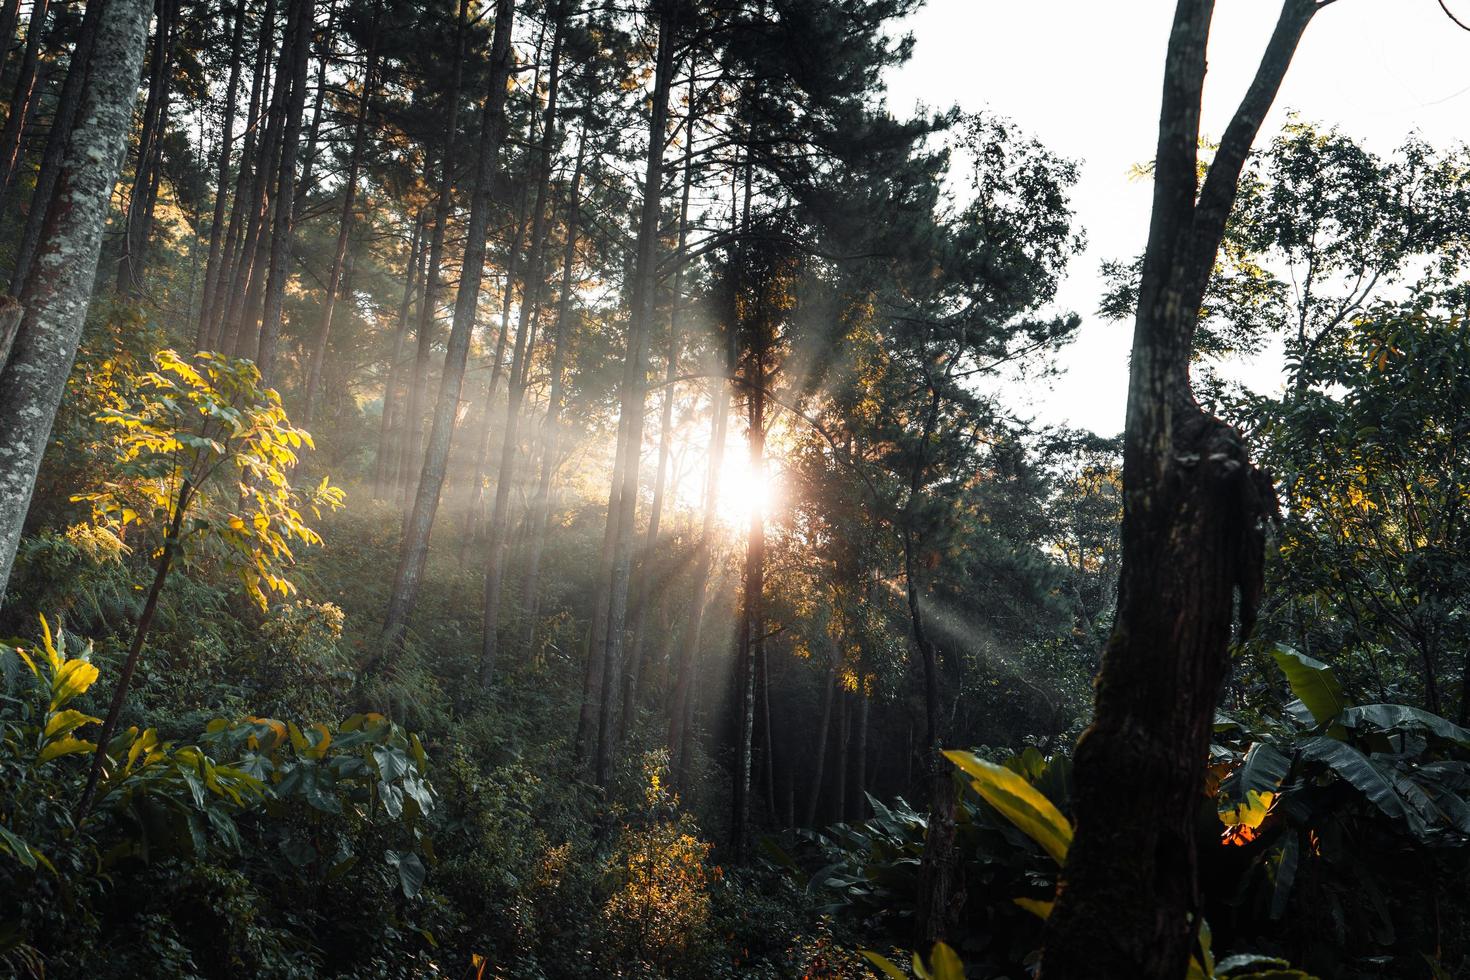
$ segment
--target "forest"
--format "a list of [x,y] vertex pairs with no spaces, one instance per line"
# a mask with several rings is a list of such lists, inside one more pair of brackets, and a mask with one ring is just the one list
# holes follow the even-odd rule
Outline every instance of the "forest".
[[[885,81],[915,55],[906,0],[0,0],[0,975],[22,978],[991,978],[1201,980],[1470,977],[1470,150],[1409,133],[1391,150],[1304,115],[1266,125],[1303,37],[1363,0],[1273,0],[1249,83],[1218,133],[1201,124],[1214,0],[1175,0],[1161,66],[1156,149],[1133,174],[1152,196],[1135,254],[1110,255],[1087,309],[1058,301],[1088,241],[1076,200],[1081,165],[1002,112],[898,106]],[[1067,385],[1058,357],[1095,317],[1131,346],[1122,432],[1039,422],[1014,397]],[[1245,357],[1278,357],[1278,383],[1252,387],[1231,369]],[[1438,26],[1469,41],[1470,20],[1442,1]]]

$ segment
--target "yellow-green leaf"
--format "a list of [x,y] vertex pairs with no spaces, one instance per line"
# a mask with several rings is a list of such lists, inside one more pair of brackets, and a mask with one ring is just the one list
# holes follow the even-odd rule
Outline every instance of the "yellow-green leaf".
[[1072,839],[1072,827],[1054,804],[1017,773],[979,758],[969,752],[947,751],[943,754],[972,778],[972,786],[992,807],[1045,850],[1059,865],[1063,864]]

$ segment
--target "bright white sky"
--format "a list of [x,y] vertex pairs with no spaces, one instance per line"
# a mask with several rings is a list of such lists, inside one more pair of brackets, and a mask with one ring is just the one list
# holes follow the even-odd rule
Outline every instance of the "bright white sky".
[[[1050,391],[1015,392],[1015,407],[1045,423],[1075,425],[1110,435],[1122,429],[1131,324],[1109,324],[1096,317],[1102,260],[1136,256],[1146,239],[1151,187],[1128,180],[1129,167],[1153,158],[1165,46],[1175,3],[1169,0],[930,0],[908,25],[917,40],[913,61],[889,79],[891,104],[899,114],[917,105],[994,111],[1010,118],[1053,150],[1082,163],[1073,203],[1089,243],[1060,292],[1059,305],[1084,316],[1080,338],[1060,356],[1066,372]],[[1269,140],[1290,110],[1315,123],[1338,126],[1376,151],[1388,153],[1414,130],[1434,145],[1447,146],[1470,138],[1470,36],[1446,19],[1436,0],[1340,0],[1316,15],[1261,136]],[[1280,8],[1280,0],[1219,0],[1214,19],[1204,109],[1204,135],[1218,137],[1249,81]],[[1276,387],[1276,359],[1263,355],[1258,364],[1241,364],[1235,372],[1260,390]],[[1470,0],[1446,0],[1462,19],[1470,23]]]

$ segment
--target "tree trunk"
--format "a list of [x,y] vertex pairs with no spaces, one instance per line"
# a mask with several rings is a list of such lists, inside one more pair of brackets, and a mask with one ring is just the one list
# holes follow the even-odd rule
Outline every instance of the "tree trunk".
[[[682,295],[682,277],[687,249],[688,215],[692,183],[692,164],[695,133],[695,69],[691,59],[688,89],[688,109],[685,122],[685,148],[681,194],[669,326],[669,338],[662,398],[659,445],[650,513],[640,561],[645,564],[657,551],[661,518],[667,486],[672,445],[675,386],[680,361],[681,341],[679,318]],[[639,599],[635,607],[630,654],[624,680],[620,738],[624,735],[633,715],[643,661],[648,609],[659,589],[646,570],[640,568]]]
[[151,231],[152,208],[150,202],[160,165],[162,140],[167,125],[168,107],[172,77],[174,34],[179,5],[178,0],[159,0],[155,3],[156,19],[152,49],[149,57],[148,90],[140,134],[133,182],[123,223],[122,253],[118,259],[115,289],[119,295],[138,292],[143,273],[148,239]]
[[[682,644],[670,708],[669,743],[671,759],[682,760],[687,758],[688,725],[692,712],[692,694],[695,677],[695,663],[700,648],[708,599],[708,587],[717,535],[716,521],[729,411],[729,385],[721,373],[715,380],[711,418],[710,454],[702,505],[702,528],[695,563],[691,601],[689,638]],[[730,371],[733,361],[733,345],[736,331],[733,322],[728,329],[723,370]]]
[[[752,763],[755,683],[764,654],[765,613],[764,606],[765,515],[759,507],[752,507],[747,531],[741,607],[741,629],[735,669],[735,757],[732,793],[732,850],[736,864],[743,864],[747,857]],[[753,339],[747,388],[748,420],[747,441],[752,479],[762,481],[765,473],[765,404],[766,378],[765,341],[769,333],[769,324],[754,321],[749,332]]]
[[205,348],[234,354],[236,337],[230,329],[229,320],[237,290],[241,289],[240,266],[244,249],[244,236],[255,210],[253,194],[255,173],[261,166],[258,154],[258,125],[268,96],[269,49],[274,38],[275,0],[266,0],[258,32],[244,137],[238,164],[232,204],[218,272],[206,318],[202,316],[201,332],[206,336]]
[[176,554],[184,516],[193,498],[193,486],[186,477],[181,484],[179,499],[167,530],[152,582],[135,629],[135,633],[116,683],[107,714],[99,731],[85,787],[77,805],[76,821],[79,825],[90,812],[99,779],[107,758],[107,747],[116,731],[118,720],[125,704],[133,675],[140,660],[143,646],[152,624],[160,597]]
[[[19,161],[21,144],[26,122],[34,103],[34,86],[41,43],[44,37],[50,0],[33,0],[22,59],[12,93],[5,124],[0,131],[0,198],[8,191]],[[11,38],[7,35],[3,40],[8,44]]]
[[576,162],[568,195],[565,240],[555,331],[553,335],[550,369],[550,384],[546,414],[543,420],[541,464],[537,487],[533,498],[529,550],[522,593],[526,652],[534,652],[540,603],[539,580],[541,563],[551,511],[551,490],[559,455],[560,439],[560,415],[564,402],[566,349],[569,344],[569,312],[578,235],[580,190],[586,147],[586,132],[580,136]]
[[[318,51],[317,73],[314,82],[313,108],[307,134],[298,189],[293,206],[292,225],[299,223],[303,207],[311,192],[322,118],[327,72],[335,37],[337,6],[333,2],[328,8],[328,14]],[[373,18],[373,41],[370,45],[369,60],[376,51],[376,28],[381,4],[375,4]]]
[[618,450],[622,460],[620,483],[611,495],[608,517],[611,539],[605,632],[593,635],[592,654],[604,664],[599,691],[598,746],[595,774],[598,785],[607,785],[613,752],[616,679],[620,675],[630,569],[633,550],[646,391],[647,339],[653,317],[658,250],[658,223],[662,193],[669,101],[675,62],[676,0],[657,0],[657,42],[648,145],[631,304],[628,350],[621,387]]
[[394,441],[401,409],[400,383],[414,291],[424,272],[425,250],[422,246],[422,233],[426,221],[421,209],[415,217],[406,266],[405,284],[397,319],[394,343],[385,375],[383,403],[376,459],[373,498],[378,501],[393,496],[400,453]]
[[[266,228],[273,203],[270,192],[271,176],[276,170],[289,90],[289,54],[292,49],[290,17],[288,13],[281,55],[277,60],[274,75],[263,81],[261,96],[265,126],[257,145],[245,208],[244,228],[233,273],[223,329],[222,351],[232,355],[254,357],[258,350],[255,311],[266,263],[262,263],[263,239],[268,239]],[[263,66],[269,66],[269,49],[274,40],[274,0],[267,0],[267,18],[262,25]],[[265,85],[271,86],[267,96]]]
[[1041,975],[1049,980],[1113,975],[1174,980],[1185,974],[1200,922],[1195,825],[1214,714],[1226,670],[1237,598],[1243,634],[1251,628],[1261,588],[1265,517],[1274,503],[1268,481],[1252,467],[1239,433],[1198,409],[1191,394],[1189,368],[1199,313],[1245,160],[1306,26],[1320,6],[1315,0],[1287,0],[1256,76],[1230,123],[1201,186],[1198,180],[1199,117],[1212,1],[1179,0],[1168,48],[1155,175],[1153,211],[1139,292],[1124,441],[1122,560],[1117,615],[1097,683],[1094,721],[1076,747],[1074,802],[1077,826],[1045,936]]
[[224,103],[216,183],[216,193],[210,231],[209,248],[196,337],[196,349],[205,350],[213,343],[211,314],[220,277],[230,166],[236,103],[242,67],[242,53],[246,7],[245,0],[238,0],[231,38],[230,70]]
[[441,386],[412,510],[406,523],[383,632],[383,646],[389,650],[400,644],[417,597],[417,593],[427,558],[429,539],[442,489],[484,269],[486,232],[501,150],[507,128],[505,108],[512,59],[511,34],[514,11],[512,0],[496,0],[489,87],[482,115],[475,179],[463,264]]
[[397,480],[406,504],[415,492],[411,480],[416,468],[422,465],[423,402],[428,388],[429,365],[438,312],[444,242],[451,209],[455,175],[459,103],[465,47],[466,0],[460,1],[456,34],[458,54],[455,60],[446,114],[443,156],[427,262],[427,276],[417,322],[414,368],[409,383]]
[[509,373],[507,410],[494,502],[488,529],[486,574],[482,622],[481,685],[487,687],[491,684],[498,652],[499,613],[510,531],[510,494],[515,481],[520,417],[530,356],[531,312],[538,307],[540,291],[544,282],[543,259],[548,227],[547,198],[549,193],[552,160],[558,133],[556,124],[562,38],[561,4],[557,6],[558,15],[553,30],[547,100],[545,107],[529,248],[522,281],[521,302],[514,351]]
[[67,73],[57,99],[25,221],[17,247],[8,291],[18,297],[24,290],[41,237],[46,215],[54,194],[65,149],[77,117],[87,73],[95,46],[103,3],[87,3],[68,65]]
[[322,320],[310,351],[307,382],[305,387],[302,425],[309,429],[313,421],[335,308],[335,302],[352,230],[359,172],[366,134],[366,120],[368,108],[376,82],[378,21],[382,6],[375,3],[362,89],[357,108],[347,174],[344,179],[343,198],[333,259],[325,289]]
[[814,768],[807,804],[805,826],[809,828],[815,827],[819,810],[824,774],[826,757],[829,747],[831,720],[833,700],[838,681],[835,667],[829,669],[823,688],[822,709],[814,750]]
[[99,25],[99,40],[72,138],[62,160],[55,197],[48,213],[33,275],[20,299],[25,311],[8,358],[0,372],[0,596],[7,583],[41,460],[75,355],[94,285],[103,230],[131,119],[147,27],[148,0],[109,0]]
[[296,23],[294,39],[289,43],[291,72],[290,77],[291,90],[282,132],[280,163],[271,240],[270,261],[256,362],[264,384],[274,383],[278,339],[282,321],[285,286],[291,272],[291,254],[294,242],[293,210],[297,184],[297,157],[304,105],[313,16],[313,0],[293,0],[292,10]]

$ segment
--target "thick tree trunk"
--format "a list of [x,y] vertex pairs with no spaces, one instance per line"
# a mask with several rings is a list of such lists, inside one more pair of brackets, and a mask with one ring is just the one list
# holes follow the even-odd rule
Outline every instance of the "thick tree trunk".
[[475,180],[462,269],[441,385],[413,506],[406,525],[383,631],[384,648],[391,649],[400,643],[415,604],[427,556],[430,534],[441,495],[484,269],[486,232],[501,150],[507,127],[505,108],[512,59],[511,32],[515,6],[511,0],[496,0],[489,87],[482,115]]
[[94,287],[104,224],[131,122],[145,39],[149,6],[148,0],[109,0],[99,25],[99,41],[70,143],[62,159],[56,194],[48,213],[35,267],[20,300],[25,312],[8,358],[0,372],[0,596],[7,583],[41,458],[70,372]]
[[668,110],[675,63],[675,32],[678,4],[673,0],[657,0],[657,45],[642,205],[638,230],[627,357],[621,386],[618,453],[622,467],[615,467],[616,486],[610,495],[608,517],[609,531],[607,608],[604,629],[592,636],[591,655],[602,664],[601,681],[596,692],[599,709],[595,774],[598,785],[605,785],[610,774],[615,737],[614,718],[618,706],[615,680],[620,674],[634,538],[645,405],[648,335],[653,317],[658,248],[658,223],[662,194]]
[[282,132],[280,161],[271,242],[269,267],[256,363],[264,384],[274,384],[278,339],[282,323],[285,286],[291,272],[291,255],[294,242],[293,212],[297,183],[297,157],[304,107],[313,15],[313,0],[293,0],[292,10],[296,23],[294,39],[289,42],[291,90]]
[[1045,937],[1041,974],[1047,980],[1115,976],[1176,980],[1185,974],[1200,923],[1195,826],[1214,715],[1228,663],[1233,621],[1238,607],[1243,633],[1250,629],[1261,587],[1264,546],[1263,522],[1272,505],[1269,483],[1252,466],[1239,433],[1201,411],[1191,396],[1189,366],[1203,296],[1235,197],[1241,169],[1308,22],[1319,8],[1318,0],[1287,0],[1256,77],[1227,128],[1202,186],[1198,183],[1197,150],[1208,31],[1214,4],[1208,0],[1179,0],[1168,48],[1156,165],[1153,212],[1139,292],[1124,443],[1122,558],[1117,615],[1098,679],[1094,721],[1077,745],[1074,788],[1076,830]]
[[[507,409],[493,507],[489,523],[486,548],[487,558],[482,623],[481,684],[488,687],[493,681],[494,666],[499,652],[499,614],[510,532],[510,494],[516,478],[520,418],[531,351],[532,312],[539,307],[539,296],[544,280],[543,260],[548,228],[548,201],[553,157],[558,139],[557,112],[563,23],[559,14],[553,28],[547,96],[537,166],[537,183],[529,248],[522,281],[521,302],[513,356],[509,371]],[[557,6],[558,14],[566,8]]]
[[246,5],[245,0],[238,0],[231,38],[230,71],[225,94],[216,181],[216,193],[211,223],[209,245],[196,339],[196,349],[205,350],[212,344],[211,317],[219,280],[224,239],[234,119],[242,66],[242,58]]
[[343,198],[333,259],[325,289],[322,320],[310,350],[307,381],[305,386],[302,425],[309,429],[313,421],[325,358],[329,342],[337,295],[354,219],[358,179],[366,137],[367,112],[376,83],[378,19],[382,8],[375,4],[362,88],[357,107],[347,173],[344,179]]
[[[311,121],[307,128],[307,134],[297,192],[293,205],[292,224],[297,224],[301,220],[302,210],[313,189],[314,170],[317,159],[328,65],[331,59],[335,36],[337,5],[333,3],[328,6],[328,13],[317,55],[317,69],[313,87],[314,91]],[[375,33],[380,4],[374,4],[374,31]]]

